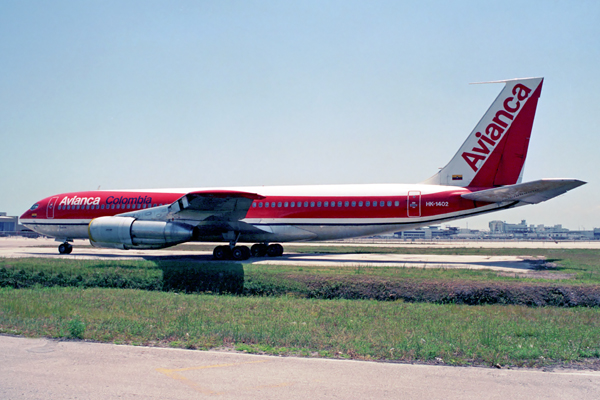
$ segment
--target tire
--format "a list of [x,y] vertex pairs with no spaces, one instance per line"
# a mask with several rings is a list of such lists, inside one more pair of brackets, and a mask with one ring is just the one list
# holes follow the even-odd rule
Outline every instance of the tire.
[[229,247],[227,246],[217,246],[213,251],[213,258],[216,260],[226,260],[230,258],[231,258],[231,251]]
[[272,244],[267,247],[267,255],[270,257],[277,257],[282,256],[284,250],[283,247],[279,244]]
[[232,257],[233,259],[238,261],[247,260],[250,256],[250,251],[248,247],[244,246],[237,246],[233,248],[232,253]]
[[267,251],[267,247],[266,245],[261,243],[262,244],[254,244],[251,248],[251,253],[253,257],[263,257],[266,255]]
[[66,242],[59,245],[58,250],[60,254],[69,254],[71,253],[73,248],[72,247],[69,243]]

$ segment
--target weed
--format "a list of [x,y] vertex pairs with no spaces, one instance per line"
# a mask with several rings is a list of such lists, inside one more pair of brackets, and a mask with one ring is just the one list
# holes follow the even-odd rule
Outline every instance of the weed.
[[83,339],[83,337],[85,330],[85,324],[78,318],[80,317],[75,317],[69,321],[68,326],[70,337],[79,339]]

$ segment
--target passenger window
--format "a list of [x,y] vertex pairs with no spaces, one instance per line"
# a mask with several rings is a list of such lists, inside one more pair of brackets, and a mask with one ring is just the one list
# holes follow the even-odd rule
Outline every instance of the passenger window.
[[304,207],[308,207],[308,202],[305,201],[304,203]]
[[398,205],[399,207],[399,201],[395,201],[394,205],[397,207]]
[[288,206],[288,202],[284,202],[284,207],[287,208]]
[[358,204],[360,208],[361,207],[363,206],[363,202],[361,201],[360,200]]
[[291,202],[291,207],[294,208],[295,206],[295,202]]
[[317,207],[321,207],[322,206],[322,202],[318,201],[320,202],[317,202]]
[[259,204],[258,202],[258,207],[261,208],[263,207],[263,203],[261,201]]
[[278,202],[278,205],[277,205],[280,209],[282,206],[282,202]]
[[344,206],[347,207],[349,206],[349,202],[347,201],[345,201]]
[[269,204],[271,203],[267,202],[265,204],[265,208],[269,208]]
[[324,203],[324,207],[328,207],[329,205],[328,201],[325,201]]
[[377,201],[374,201],[373,203],[373,207],[377,207]]
[[366,207],[370,207],[370,201],[366,201]]
[[391,207],[392,205],[392,201],[388,201],[387,204],[388,207]]
[[354,200],[352,203],[352,207],[355,207],[356,206],[356,202]]
[[311,208],[312,207],[315,207],[315,202],[314,201],[310,203]]
[[380,206],[382,206],[382,208],[385,204],[385,202],[384,201],[380,201]]
[[116,209],[120,209],[120,204],[117,204]]
[[273,208],[275,208],[275,204],[277,203],[273,202],[271,204],[272,209]]
[[100,209],[104,209],[105,206],[103,205],[99,206],[102,208]]
[[337,204],[338,207],[341,207],[342,205],[342,201],[338,201]]

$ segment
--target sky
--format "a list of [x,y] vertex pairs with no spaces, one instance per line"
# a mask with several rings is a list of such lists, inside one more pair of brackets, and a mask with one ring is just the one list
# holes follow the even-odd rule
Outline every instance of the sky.
[[450,160],[502,88],[502,84],[468,85],[472,82],[545,76],[532,134],[523,182],[544,178],[576,178],[589,183],[546,203],[453,222],[452,226],[487,229],[489,220],[551,225],[560,224],[570,229],[600,228],[600,138],[600,1],[577,1],[315,1],[48,1],[4,0],[0,2],[0,210],[18,216],[38,200],[59,193],[84,190],[107,189],[360,183],[419,183],[434,174]]

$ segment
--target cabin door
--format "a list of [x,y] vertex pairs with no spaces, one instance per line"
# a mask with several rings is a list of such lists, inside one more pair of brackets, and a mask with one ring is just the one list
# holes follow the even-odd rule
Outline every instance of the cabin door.
[[52,197],[48,203],[46,211],[47,211],[47,218],[50,219],[54,218],[54,210],[56,206],[56,203],[58,199],[58,197]]
[[407,199],[407,209],[408,217],[421,217],[421,191],[409,191]]

